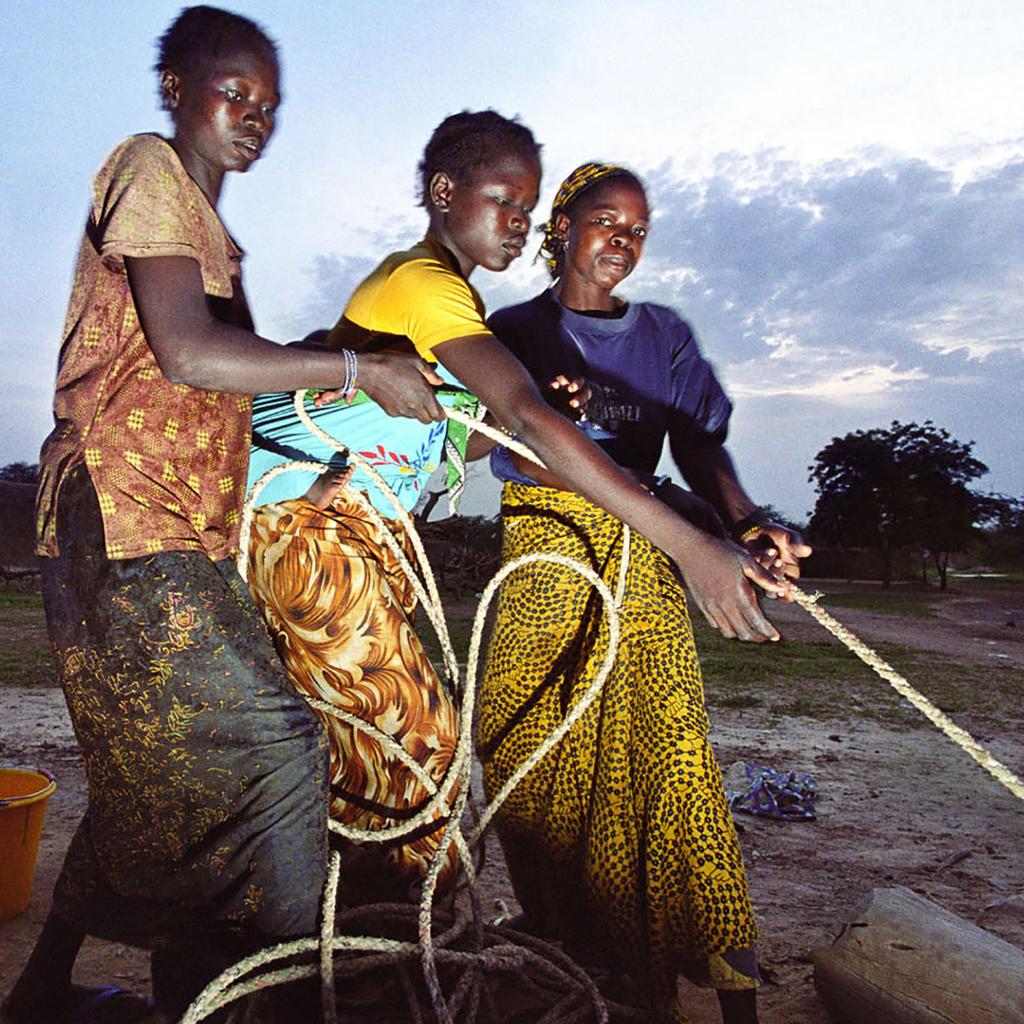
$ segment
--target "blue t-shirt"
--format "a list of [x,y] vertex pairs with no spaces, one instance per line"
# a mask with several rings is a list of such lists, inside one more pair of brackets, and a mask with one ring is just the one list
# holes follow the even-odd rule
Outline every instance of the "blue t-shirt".
[[[596,317],[569,310],[549,289],[530,301],[496,311],[487,322],[491,330],[521,361],[546,395],[548,383],[561,373],[570,379],[585,378],[592,391],[583,428],[619,465],[653,473],[660,458],[666,435],[677,462],[689,448],[725,442],[732,405],[702,354],[688,324],[669,308],[653,303],[632,303],[621,317]],[[511,466],[506,452],[492,455],[492,468],[501,479],[522,479]]]

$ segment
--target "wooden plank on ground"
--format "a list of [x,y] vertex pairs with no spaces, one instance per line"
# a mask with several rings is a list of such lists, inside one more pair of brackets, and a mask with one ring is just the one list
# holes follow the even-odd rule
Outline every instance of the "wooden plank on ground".
[[832,1013],[848,1024],[1022,1024],[1024,1020],[1024,951],[903,887],[875,889],[843,927],[832,946],[814,952],[814,981],[819,994]]

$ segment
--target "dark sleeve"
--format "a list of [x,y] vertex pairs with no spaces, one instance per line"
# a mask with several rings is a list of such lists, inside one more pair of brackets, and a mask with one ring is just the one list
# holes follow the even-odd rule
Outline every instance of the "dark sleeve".
[[541,389],[560,373],[570,378],[584,375],[575,351],[567,351],[560,333],[558,316],[547,294],[542,295],[525,303],[500,309],[488,319],[487,325],[493,333],[518,359]]
[[486,321],[486,326],[503,345],[519,357],[519,352],[522,347],[520,341],[521,334],[516,329],[516,318],[511,315],[511,309],[503,308],[490,315]]
[[669,421],[669,440],[673,454],[678,461],[680,453],[689,448],[724,443],[727,436],[732,404],[722,388],[710,363],[701,355],[698,345],[688,324],[677,317],[672,329],[671,382]]
[[502,482],[515,482],[534,486],[537,482],[523,473],[518,469],[512,459],[509,450],[503,445],[498,444],[491,450],[489,458],[490,468],[492,475]]

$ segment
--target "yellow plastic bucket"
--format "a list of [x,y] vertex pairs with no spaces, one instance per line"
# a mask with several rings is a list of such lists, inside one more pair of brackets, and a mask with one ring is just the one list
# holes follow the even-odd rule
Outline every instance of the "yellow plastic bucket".
[[33,878],[47,799],[56,791],[56,783],[52,775],[42,770],[8,767],[0,767],[0,921],[24,912],[30,902]]

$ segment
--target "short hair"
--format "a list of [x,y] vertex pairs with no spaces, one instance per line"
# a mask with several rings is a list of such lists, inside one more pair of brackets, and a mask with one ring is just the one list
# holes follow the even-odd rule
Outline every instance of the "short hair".
[[166,70],[184,73],[192,71],[202,62],[239,49],[260,51],[279,65],[278,47],[259,24],[241,15],[211,6],[200,5],[185,8],[157,41],[158,58],[154,68],[158,74]]
[[465,111],[447,116],[432,133],[418,167],[418,197],[420,205],[427,206],[430,182],[437,171],[445,171],[462,184],[471,180],[474,173],[503,155],[511,152],[539,162],[541,147],[536,141],[530,129],[514,118],[507,118],[491,109],[477,112]]

